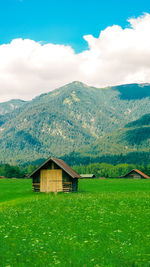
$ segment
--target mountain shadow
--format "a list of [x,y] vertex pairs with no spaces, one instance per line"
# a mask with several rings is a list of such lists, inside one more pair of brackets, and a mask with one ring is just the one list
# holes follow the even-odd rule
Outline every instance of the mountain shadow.
[[139,100],[143,98],[150,97],[150,84],[125,84],[127,85],[123,85],[111,87],[111,89],[119,91],[119,93],[120,99],[125,100],[136,100],[140,99]]
[[124,126],[127,127],[127,128],[130,127],[138,127],[150,125],[150,114],[147,114],[143,116],[139,118],[139,119],[129,123]]

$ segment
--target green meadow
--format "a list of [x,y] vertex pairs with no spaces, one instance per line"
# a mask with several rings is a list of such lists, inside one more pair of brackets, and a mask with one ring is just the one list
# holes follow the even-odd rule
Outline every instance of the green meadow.
[[13,179],[0,180],[0,266],[5,267],[20,266],[18,267],[43,266],[91,266],[102,267],[106,266],[110,267],[143,266],[150,266],[150,180],[99,179],[89,180],[79,180],[79,193],[60,193],[56,194],[32,193],[32,187],[31,180]]

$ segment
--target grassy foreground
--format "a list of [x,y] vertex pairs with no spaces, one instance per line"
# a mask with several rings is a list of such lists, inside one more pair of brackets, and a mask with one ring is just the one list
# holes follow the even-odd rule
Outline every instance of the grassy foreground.
[[9,180],[0,180],[0,266],[5,267],[20,266],[18,267],[43,266],[97,266],[119,267],[134,266],[150,266],[150,180],[119,180],[115,179],[97,180],[83,180],[79,181],[79,193],[70,194],[61,193],[57,194],[32,193],[30,180]]

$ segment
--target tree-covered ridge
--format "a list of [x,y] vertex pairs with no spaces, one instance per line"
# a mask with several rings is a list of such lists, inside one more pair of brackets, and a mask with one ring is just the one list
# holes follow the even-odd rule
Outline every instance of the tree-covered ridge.
[[139,118],[139,119],[129,123],[125,126],[128,128],[129,127],[138,127],[139,125],[139,127],[143,126],[147,126],[150,125],[150,114],[147,114],[143,116]]
[[[79,150],[80,157],[87,157],[101,159],[104,155],[107,159],[107,162],[109,162],[109,155],[111,158],[113,163],[125,162],[130,163],[134,163],[137,159],[141,163],[148,163],[150,152],[149,148],[150,146],[150,127],[148,126],[148,122],[149,114],[144,116],[143,116],[137,120],[125,125],[125,127],[109,134],[106,134],[90,144],[90,148],[87,144]],[[136,159],[132,156],[133,153],[136,154]]]
[[22,106],[25,102],[25,101],[18,99],[13,99],[11,100],[6,102],[0,103],[0,115],[3,115],[9,113]]
[[[128,153],[135,151],[137,148],[133,143],[132,137],[136,134],[138,137],[138,130],[130,127],[125,128],[125,126],[144,115],[150,112],[150,99],[148,93],[150,90],[150,85],[129,85],[123,86],[124,90],[129,91],[129,86],[131,95],[137,90],[138,97],[129,99],[121,97],[122,89],[120,86],[101,89],[88,86],[79,82],[74,82],[56,90],[46,94],[40,95],[31,101],[25,102],[21,107],[16,109],[12,112],[0,117],[0,158],[1,162],[10,162],[14,164],[19,163],[35,161],[41,158],[46,158],[52,155],[56,157],[64,157],[73,153],[79,153],[81,158],[90,154],[90,157],[101,157],[102,155]],[[147,128],[145,132],[146,139],[139,141],[138,150],[148,152],[149,132]],[[146,89],[147,95],[142,98],[142,91]]]
[[126,100],[136,100],[140,99],[139,100],[143,98],[150,97],[150,85],[149,83],[145,83],[143,84],[131,84],[116,86],[112,87],[113,90],[115,90],[119,91],[120,97],[121,99]]

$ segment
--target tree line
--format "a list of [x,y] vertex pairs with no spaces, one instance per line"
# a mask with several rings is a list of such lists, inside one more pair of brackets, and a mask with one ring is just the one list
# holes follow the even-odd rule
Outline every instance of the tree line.
[[24,178],[29,177],[27,176],[39,166],[36,165],[31,165],[31,164],[26,167],[18,166],[13,166],[9,164],[0,164],[0,177],[13,178]]
[[[138,169],[143,172],[149,176],[150,176],[150,164],[146,165],[128,164],[120,164],[114,165],[107,163],[92,163],[88,165],[76,165],[71,167],[78,173],[81,174],[95,174],[96,178],[102,177],[111,178],[116,178],[126,174],[127,173],[133,169]],[[29,164],[29,165],[25,167],[19,166],[12,166],[8,164],[0,164],[0,176],[3,176],[9,178],[25,178],[33,172],[38,166],[39,165],[35,165]]]
[[98,178],[101,177],[112,178],[116,178],[124,175],[129,172],[133,169],[137,169],[143,172],[149,176],[150,176],[150,164],[146,165],[148,166],[133,164],[120,164],[114,165],[106,163],[91,163],[93,164],[85,165],[79,165],[73,166],[73,169],[80,174],[96,174],[94,175]]

